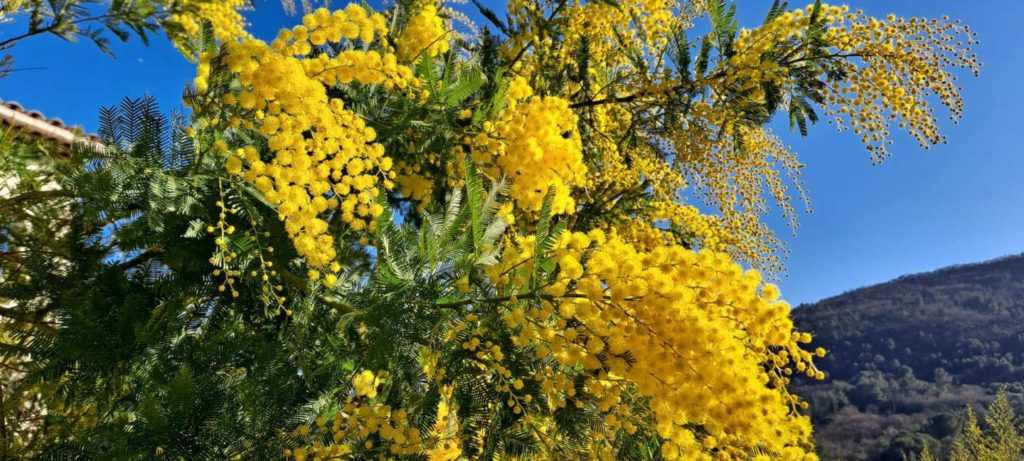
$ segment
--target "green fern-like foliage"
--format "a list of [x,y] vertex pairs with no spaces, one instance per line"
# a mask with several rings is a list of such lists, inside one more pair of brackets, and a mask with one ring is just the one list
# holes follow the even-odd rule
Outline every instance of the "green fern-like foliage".
[[[196,222],[206,222],[218,212],[216,183],[210,174],[222,166],[197,154],[199,150],[183,135],[180,120],[167,121],[149,97],[137,100],[126,99],[119,107],[101,111],[101,134],[106,147],[99,151],[77,151],[81,166],[58,166],[62,193],[75,199],[62,216],[67,245],[29,249],[19,277],[2,280],[0,296],[22,315],[45,322],[50,328],[8,328],[3,358],[18,361],[24,369],[12,386],[27,388],[44,385],[52,388],[55,410],[32,427],[49,432],[49,444],[27,448],[20,456],[37,455],[45,459],[146,459],[158,453],[190,458],[219,458],[238,453],[269,453],[280,428],[307,399],[296,367],[275,341],[286,325],[266,316],[261,308],[231,308],[246,305],[246,299],[227,301],[217,290],[206,261],[211,255],[212,236],[195,232]],[[52,258],[56,247],[62,257]]]
[[71,238],[66,231],[71,200],[59,187],[60,169],[78,167],[77,158],[58,145],[13,129],[0,130],[0,252],[0,347],[3,351],[0,364],[0,459],[19,458],[21,454],[49,441],[51,432],[39,423],[46,413],[53,410],[50,399],[55,386],[48,383],[26,384],[22,382],[29,357],[22,352],[32,334],[55,331],[55,326],[37,288],[42,280],[52,281],[60,269],[60,262],[67,257]]

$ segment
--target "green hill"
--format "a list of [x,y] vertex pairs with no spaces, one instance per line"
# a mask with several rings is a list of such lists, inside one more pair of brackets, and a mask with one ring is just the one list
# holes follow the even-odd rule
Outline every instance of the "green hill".
[[820,363],[828,378],[822,383],[800,380],[793,389],[810,401],[820,452],[824,460],[902,460],[904,453],[917,453],[926,443],[945,452],[960,425],[965,404],[983,407],[1000,387],[1006,386],[1015,405],[1020,409],[1024,392],[1024,254],[976,264],[956,266],[929,273],[902,277],[886,283],[860,289],[793,310],[797,327],[815,334],[816,343],[831,351]]

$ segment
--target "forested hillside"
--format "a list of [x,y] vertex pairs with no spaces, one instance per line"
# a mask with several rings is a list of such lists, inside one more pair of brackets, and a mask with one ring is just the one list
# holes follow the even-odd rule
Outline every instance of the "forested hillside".
[[1024,377],[1024,254],[972,265],[956,266],[929,273],[902,277],[884,284],[860,289],[793,310],[798,329],[810,331],[829,353],[820,365],[829,377],[823,382],[801,381],[794,389],[809,400],[822,459],[867,460],[902,460],[905,452],[910,460],[926,444],[946,452],[961,422],[964,406],[986,404],[1000,387],[1006,386],[1012,402],[1020,409]]

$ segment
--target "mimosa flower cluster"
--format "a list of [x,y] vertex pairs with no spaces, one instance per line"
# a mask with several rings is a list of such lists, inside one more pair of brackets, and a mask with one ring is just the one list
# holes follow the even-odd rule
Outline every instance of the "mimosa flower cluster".
[[438,14],[437,4],[430,0],[426,2],[417,1],[413,8],[413,13],[409,16],[408,22],[397,40],[396,46],[399,58],[404,62],[417,60],[421,56],[432,57],[449,50],[450,33],[443,20]]
[[[441,398],[437,401],[435,423],[431,429],[422,431],[411,421],[409,412],[400,408],[394,408],[382,402],[378,392],[382,377],[370,370],[363,370],[352,378],[352,394],[333,417],[318,417],[312,424],[302,426],[292,435],[304,445],[293,449],[284,449],[284,458],[300,461],[351,457],[356,450],[380,449],[390,457],[399,457],[423,454],[431,461],[454,461],[460,458],[461,452],[458,436],[458,421],[450,406],[452,387],[441,388]],[[374,440],[385,446],[375,446]]]
[[[778,291],[773,285],[764,285],[758,272],[746,271],[723,254],[705,250],[698,253],[676,245],[660,245],[643,252],[614,235],[593,231],[562,234],[552,252],[558,264],[559,277],[539,293],[525,293],[520,279],[533,270],[535,240],[524,236],[506,249],[501,263],[487,270],[500,295],[520,296],[523,302],[509,304],[503,318],[515,332],[515,344],[524,347],[534,344],[539,357],[551,357],[559,366],[538,370],[532,377],[544,391],[543,399],[529,399],[558,407],[593,401],[606,416],[600,442],[615,446],[617,431],[653,415],[659,435],[666,441],[661,450],[666,459],[713,459],[705,453],[709,439],[736,450],[733,454],[740,457],[746,444],[779,453],[779,459],[803,460],[816,458],[798,447],[809,444],[810,421],[790,411],[799,401],[784,391],[788,376],[795,371],[822,379],[811,360],[815,354],[801,347],[811,336],[793,333],[788,304],[777,300]],[[638,392],[651,402],[650,415],[637,414],[623,403],[630,392]],[[585,375],[584,393],[564,385],[582,378],[577,373]],[[537,404],[525,406],[525,413],[546,411]],[[545,301],[539,304],[525,302],[539,297]]]
[[[367,44],[386,31],[384,17],[352,4],[344,10],[330,12],[323,8],[303,18],[303,24],[281,32],[270,45],[254,39],[226,43],[220,61],[237,79],[239,90],[222,96],[223,105],[236,110],[234,120],[251,117],[250,127],[266,138],[272,157],[266,160],[252,145],[241,148],[226,164],[230,173],[241,175],[275,204],[296,249],[314,268],[321,269],[334,261],[336,254],[334,238],[328,234],[328,222],[321,217],[329,211],[340,210],[341,221],[356,231],[373,230],[374,219],[384,211],[376,201],[381,186],[393,188],[392,160],[376,142],[376,132],[356,113],[346,108],[342,100],[328,96],[327,87],[356,83],[405,90],[417,84],[409,68],[399,64],[394,54],[348,49],[333,54],[323,53],[312,59],[299,59],[315,47],[359,39]],[[207,75],[197,76],[197,87],[205,89]]]
[[940,20],[917,18],[904,19],[891,15],[883,19],[870,18],[860,10],[846,15],[847,28],[830,28],[825,38],[842,53],[862,57],[861,63],[845,62],[841,65],[851,75],[845,82],[831,85],[828,100],[830,112],[841,130],[849,130],[858,135],[872,155],[872,160],[879,162],[889,156],[890,135],[893,125],[908,132],[924,148],[945,142],[945,138],[939,131],[937,116],[929,100],[934,95],[950,112],[949,119],[956,123],[963,113],[963,102],[953,70],[964,69],[975,75],[979,74],[981,64],[969,47],[980,43],[968,26],[944,18]]
[[209,23],[216,39],[226,43],[250,36],[245,28],[246,23],[239,11],[248,6],[248,2],[244,0],[171,0],[166,6],[169,16],[164,27],[175,46],[185,55],[189,57],[194,56],[186,42],[200,35],[201,23],[205,21]]
[[[771,272],[781,270],[780,261],[770,257],[778,252],[780,241],[761,220],[761,216],[768,214],[772,199],[795,229],[797,213],[791,202],[792,190],[807,204],[800,176],[802,164],[780,139],[767,128],[740,125],[721,128],[722,119],[710,105],[695,104],[687,127],[671,134],[671,141],[679,162],[684,165],[688,175],[706,186],[695,191],[703,200],[721,211],[721,220],[726,227],[735,231],[734,240],[742,244],[735,253],[743,255]],[[741,151],[736,149],[737,144],[744,146]]]
[[561,98],[533,96],[533,90],[523,78],[514,78],[508,90],[505,113],[498,121],[485,123],[482,131],[471,140],[474,160],[484,165],[492,165],[491,174],[494,178],[504,174],[512,183],[510,195],[520,209],[530,212],[539,212],[549,189],[553,191],[552,212],[556,214],[575,213],[575,204],[570,187],[584,179],[587,171],[583,161],[581,141],[576,127],[577,117],[570,109],[568,101]]
[[[890,16],[883,19],[870,18],[862,11],[851,12],[848,7],[823,5],[815,12],[813,6],[782,14],[762,27],[742,33],[736,45],[740,52],[730,59],[730,65],[743,70],[732,77],[733,81],[743,81],[756,91],[767,80],[781,85],[786,79],[787,63],[764,58],[783,42],[806,38],[812,19],[826,30],[823,37],[835,50],[834,56],[856,58],[836,62],[847,75],[843,81],[831,81],[826,94],[827,110],[841,130],[850,130],[859,136],[877,163],[888,157],[892,124],[906,130],[925,148],[945,141],[938,130],[937,119],[927,99],[933,94],[950,112],[950,119],[956,122],[962,114],[963,104],[952,69],[965,69],[977,75],[981,65],[969,47],[979,43],[968,26],[956,22]],[[785,58],[789,62],[800,62],[811,57],[796,51]]]

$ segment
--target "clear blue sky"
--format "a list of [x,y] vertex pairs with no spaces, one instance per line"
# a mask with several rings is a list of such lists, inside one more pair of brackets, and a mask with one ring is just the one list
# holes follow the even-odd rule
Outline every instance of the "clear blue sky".
[[[946,14],[964,20],[978,32],[983,43],[977,50],[984,64],[981,78],[963,80],[966,114],[960,125],[943,126],[950,143],[924,152],[907,138],[897,138],[893,157],[880,166],[872,166],[866,152],[852,135],[836,133],[825,124],[818,125],[807,139],[785,132],[784,139],[798,151],[806,166],[804,176],[815,212],[801,216],[801,227],[793,237],[780,219],[771,219],[791,250],[787,275],[781,280],[784,296],[795,304],[809,302],[908,273],[931,270],[952,264],[974,262],[1024,251],[1024,149],[1016,137],[1024,134],[1024,92],[1021,77],[1024,73],[1024,32],[1019,23],[1024,14],[1024,2],[1013,0],[962,1],[955,0],[848,1],[879,17],[891,12],[900,15],[938,17]],[[182,84],[193,75],[193,68],[160,36],[147,49],[137,41],[115,46],[117,60],[103,55],[88,43],[65,43],[49,36],[25,41],[14,50],[16,68],[25,69],[0,82],[0,99],[17,101],[50,115],[95,131],[97,108],[117,103],[123,96],[155,95],[165,110],[179,109]],[[277,0],[256,0],[256,11],[249,15],[257,36],[270,37],[280,27],[298,20],[285,16]],[[770,2],[766,0],[739,0],[739,9],[746,25],[757,25]],[[0,25],[0,37],[13,34],[16,25]]]

